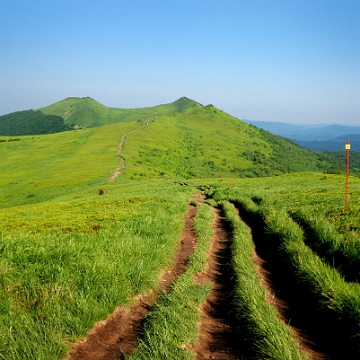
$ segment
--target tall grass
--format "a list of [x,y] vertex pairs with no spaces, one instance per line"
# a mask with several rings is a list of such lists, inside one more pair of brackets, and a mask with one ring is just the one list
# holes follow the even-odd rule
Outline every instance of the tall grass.
[[209,246],[209,242],[213,232],[211,225],[214,218],[214,213],[208,205],[201,205],[197,214],[194,225],[197,237],[197,246],[195,251],[190,258],[186,272],[178,278],[172,287],[170,292],[162,296],[152,309],[146,321],[144,331],[139,346],[133,354],[127,358],[132,359],[194,359],[194,354],[191,349],[198,337],[199,333],[198,325],[200,321],[199,305],[206,299],[210,291],[210,285],[202,285],[194,283],[194,276],[203,271],[203,267],[207,260],[207,250]]
[[229,178],[225,179],[224,184],[220,184],[208,183],[209,191],[214,198],[225,199],[240,197],[256,197],[279,208],[284,208],[292,212],[299,210],[311,217],[323,218],[325,220],[334,225],[336,231],[346,236],[351,232],[353,236],[360,238],[360,179],[356,177],[349,177],[349,211],[344,213],[345,187],[345,175],[339,175],[315,173],[293,173],[269,178],[247,179],[240,179],[234,178],[231,190],[229,187]]
[[346,236],[343,234],[339,234],[335,229],[334,225],[319,218],[310,216],[305,214],[300,210],[290,213],[290,216],[301,226],[305,233],[305,243],[315,252],[331,266],[333,266],[344,276],[347,281],[355,281],[360,282],[360,246],[358,238],[351,233]]
[[[95,231],[91,228],[83,231],[64,232],[60,230],[41,228],[39,233],[24,235],[14,232],[3,231],[0,241],[1,260],[0,265],[0,356],[9,359],[58,359],[64,356],[69,348],[69,343],[80,339],[98,321],[106,317],[119,305],[131,304],[135,295],[156,288],[162,270],[170,265],[181,233],[190,189],[162,186],[162,188],[153,189],[143,196],[127,193],[126,198],[130,201],[122,201],[122,187],[112,194],[107,194],[100,198],[104,202],[115,202],[110,207],[121,206],[123,214],[119,219],[115,217],[103,222],[99,230]],[[89,207],[87,215],[92,215]],[[140,206],[133,206],[138,201]]]
[[300,359],[305,355],[300,353],[299,346],[296,342],[293,334],[290,329],[280,318],[275,307],[268,302],[265,288],[260,285],[261,279],[257,273],[253,258],[255,250],[251,237],[250,229],[239,218],[235,211],[235,207],[227,202],[223,202],[222,207],[224,211],[226,219],[232,228],[233,244],[232,243],[233,260],[233,264],[237,277],[236,295],[237,301],[235,306],[240,324],[243,329],[244,338],[238,340],[244,342],[244,348],[248,349],[250,358],[263,359]]
[[327,341],[339,352],[342,347],[346,347],[346,353],[354,358],[359,355],[360,347],[360,288],[358,284],[352,283],[346,283],[339,273],[333,268],[327,265],[304,244],[303,234],[298,225],[291,220],[285,210],[264,205],[260,207],[260,211],[257,216],[261,218],[257,223],[265,222],[264,236],[261,245],[262,251],[267,252],[273,263],[275,262],[283,275],[283,279],[287,284],[287,288],[301,308],[305,308],[312,317],[312,321],[323,335],[328,337]]

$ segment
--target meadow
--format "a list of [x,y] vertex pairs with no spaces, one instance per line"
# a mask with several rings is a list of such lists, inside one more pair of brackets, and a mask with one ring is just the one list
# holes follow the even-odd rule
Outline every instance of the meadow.
[[[193,202],[198,208],[195,226],[198,244],[185,272],[156,303],[145,322],[138,349],[128,358],[194,358],[193,346],[199,334],[199,306],[209,294],[210,285],[194,285],[194,275],[202,271],[209,257],[208,250],[213,231],[214,208],[220,208],[230,230],[232,259],[231,264],[238,281],[234,287],[234,303],[230,303],[246,337],[249,358],[294,359],[309,357],[299,347],[298,341],[278,314],[278,310],[266,300],[268,296],[252,258],[255,251],[266,253],[279,263],[279,271],[288,275],[280,281],[297,284],[294,294],[304,293],[310,299],[306,305],[311,314],[318,312],[319,332],[331,328],[339,339],[338,346],[347,345],[352,356],[359,356],[359,313],[360,304],[358,287],[360,179],[351,175],[349,182],[349,212],[344,212],[345,175],[321,172],[325,160],[282,140],[236,120],[213,107],[185,106],[174,115],[175,105],[168,114],[152,120],[149,126],[133,133],[126,140],[122,153],[127,166],[113,184],[107,180],[119,165],[118,146],[123,135],[142,125],[142,121],[126,121],[81,130],[41,136],[20,136],[18,141],[0,141],[3,158],[0,168],[0,357],[7,359],[62,359],[67,355],[72,343],[83,338],[96,322],[106,318],[118,305],[130,307],[139,295],[158,290],[161,275],[173,262],[183,227],[188,204]],[[274,165],[288,158],[279,155],[285,143],[290,157],[293,152],[302,160],[296,165],[283,161],[283,169]],[[200,205],[191,195],[198,195],[199,189],[203,191],[208,204]],[[302,166],[307,162],[313,172],[288,172]],[[250,235],[259,228],[259,237]],[[257,173],[274,176],[255,177]]]

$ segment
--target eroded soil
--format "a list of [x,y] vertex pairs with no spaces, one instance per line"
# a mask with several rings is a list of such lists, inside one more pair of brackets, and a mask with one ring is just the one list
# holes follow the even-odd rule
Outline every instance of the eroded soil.
[[[231,265],[231,245],[232,237],[220,210],[214,209],[216,216],[213,226],[215,233],[211,241],[209,252],[209,260],[202,273],[196,275],[194,280],[198,283],[211,283],[212,289],[209,296],[201,306],[201,322],[199,326],[200,337],[193,347],[196,360],[215,359],[229,360],[249,358],[249,349],[244,348],[244,331],[239,324],[232,305],[235,303],[234,292],[236,277]],[[136,298],[133,305],[127,308],[119,307],[105,320],[98,323],[89,333],[84,340],[72,345],[72,350],[67,360],[82,360],[89,359],[98,360],[123,359],[127,354],[131,354],[138,345],[138,340],[145,318],[162,292],[171,290],[171,284],[185,271],[189,256],[193,252],[196,245],[196,238],[193,226],[197,208],[190,205],[185,220],[185,227],[176,253],[174,266],[164,272],[161,278],[158,292],[151,291]],[[261,251],[261,245],[260,250],[254,253],[253,261],[261,278],[261,284],[266,288],[269,302],[277,308],[279,316],[285,323],[290,326],[297,340],[299,349],[306,353],[309,359],[342,359],[341,355],[337,355],[316,333],[311,324],[306,307],[299,312],[299,307],[294,310],[294,304],[289,298],[279,275],[279,271],[269,255]],[[255,246],[261,242],[261,231],[252,228],[252,235]],[[200,193],[196,200],[202,203],[202,197]]]
[[189,205],[185,220],[185,226],[175,257],[174,265],[163,273],[159,285],[160,290],[156,292],[151,291],[147,294],[139,295],[135,300],[133,305],[127,308],[123,307],[119,307],[105,320],[98,323],[88,334],[85,339],[78,342],[72,345],[70,354],[65,360],[106,360],[123,359],[125,355],[133,352],[138,344],[138,338],[141,331],[144,320],[149,311],[163,291],[169,291],[171,285],[176,279],[180,275],[185,271],[189,256],[193,253],[196,245],[196,239],[193,227],[194,219],[197,211],[195,206]]
[[233,292],[235,275],[230,264],[231,254],[230,245],[231,241],[231,237],[226,227],[220,210],[215,209],[216,215],[214,226],[215,233],[211,241],[209,252],[209,261],[205,273],[199,274],[195,280],[198,282],[206,282],[206,276],[212,284],[212,289],[209,296],[201,307],[201,314],[200,335],[198,340],[193,349],[196,354],[196,359],[200,360],[207,359],[240,359],[242,356],[239,340],[241,336],[239,328],[235,320],[234,311],[231,305],[233,301]]
[[280,288],[277,285],[276,277],[274,275],[268,268],[269,268],[265,260],[257,254],[255,252],[253,259],[258,268],[258,272],[262,280],[262,285],[266,288],[268,301],[277,308],[278,314],[282,321],[290,327],[297,341],[299,350],[307,354],[309,359],[320,360],[332,359],[331,354],[326,354],[319,344],[314,340],[314,337],[309,330],[303,327],[298,322],[297,324],[293,323],[291,316],[291,306],[286,298],[282,293]]
[[253,260],[257,267],[257,271],[261,278],[261,284],[266,288],[268,301],[277,308],[278,314],[281,320],[290,327],[297,341],[299,349],[307,355],[309,359],[326,360],[344,359],[344,353],[338,353],[322,334],[319,333],[316,322],[313,317],[306,304],[302,302],[297,295],[291,293],[291,287],[283,270],[273,255],[268,252],[262,245],[263,230],[261,226],[251,227],[251,233],[256,249]]

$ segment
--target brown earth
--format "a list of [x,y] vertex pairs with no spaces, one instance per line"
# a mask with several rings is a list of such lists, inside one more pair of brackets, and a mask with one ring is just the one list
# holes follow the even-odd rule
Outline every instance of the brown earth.
[[138,344],[138,338],[141,332],[144,320],[149,311],[159,296],[164,292],[170,291],[171,285],[176,279],[180,275],[185,271],[189,256],[192,254],[196,246],[196,236],[193,228],[194,220],[197,210],[195,206],[189,205],[185,220],[185,225],[175,257],[174,265],[164,272],[159,283],[159,291],[150,291],[135,298],[134,303],[131,307],[126,308],[120,306],[107,319],[96,324],[84,339],[72,345],[70,354],[65,360],[105,360],[124,359],[125,355],[133,352]]
[[233,299],[234,277],[233,271],[230,265],[231,254],[230,247],[231,237],[225,225],[224,220],[219,210],[215,208],[216,216],[214,226],[215,233],[211,241],[209,252],[209,261],[204,273],[198,274],[194,281],[201,283],[208,281],[212,282],[212,289],[209,296],[201,306],[201,314],[200,335],[198,340],[195,344],[193,350],[196,354],[196,359],[200,360],[211,359],[221,359],[226,360],[242,358],[242,353],[238,340],[241,336],[239,328],[235,320],[234,311],[231,305]]
[[[236,276],[231,267],[231,233],[227,228],[219,210],[215,208],[216,214],[216,219],[213,226],[215,231],[209,251],[209,261],[203,272],[195,276],[195,283],[202,283],[211,282],[212,286],[211,293],[201,307],[200,337],[193,349],[197,360],[214,359],[237,359],[254,358],[241,340],[245,335],[241,329],[241,324],[237,323],[234,311],[231,305],[234,300],[234,284]],[[323,349],[313,337],[310,329],[301,327],[301,323],[292,324],[291,313],[291,306],[280,290],[276,277],[272,272],[265,260],[254,252],[254,261],[261,279],[261,283],[266,289],[268,301],[277,308],[279,316],[285,324],[290,325],[298,344],[300,350],[310,359],[322,360],[335,358]]]
[[[235,359],[247,358],[247,349],[242,348],[242,340],[241,326],[237,322],[232,304],[235,300],[233,290],[236,277],[231,266],[231,234],[226,225],[220,210],[214,209],[216,216],[213,226],[215,233],[211,241],[208,264],[204,267],[204,272],[195,276],[195,283],[212,283],[212,289],[209,296],[201,306],[201,323],[199,327],[200,336],[193,348],[197,360],[214,359],[230,360]],[[190,205],[185,219],[185,226],[175,258],[175,265],[164,272],[161,278],[158,292],[150,291],[146,294],[139,295],[135,300],[133,305],[129,308],[119,307],[105,320],[98,323],[88,334],[85,339],[73,344],[70,355],[66,360],[82,360],[89,359],[97,360],[124,359],[125,355],[133,352],[137,346],[143,323],[146,316],[153,305],[162,292],[171,290],[171,284],[185,271],[189,255],[193,252],[196,245],[196,240],[193,224],[196,213],[196,208]],[[299,345],[299,349],[306,353],[310,359],[339,359],[321,346],[309,328],[301,326],[301,322],[292,320],[291,304],[284,295],[276,275],[267,261],[256,252],[253,259],[257,267],[261,280],[262,285],[267,289],[268,299],[277,309],[280,317],[286,324],[290,325]],[[203,202],[202,193],[195,197],[198,202]],[[258,240],[254,239],[255,245]]]

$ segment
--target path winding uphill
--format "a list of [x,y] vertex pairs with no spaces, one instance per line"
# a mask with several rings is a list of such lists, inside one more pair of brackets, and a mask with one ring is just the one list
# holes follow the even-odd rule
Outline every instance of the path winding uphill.
[[158,117],[153,117],[155,118],[147,119],[143,125],[135,129],[134,129],[122,136],[121,141],[119,144],[118,149],[119,149],[117,153],[116,154],[120,159],[120,165],[119,167],[115,169],[114,173],[109,177],[108,181],[114,184],[116,177],[120,175],[122,170],[126,167],[125,160],[121,155],[121,152],[123,149],[125,141],[127,137],[128,136],[134,132],[142,129],[148,126],[150,122],[152,119],[156,119]]

